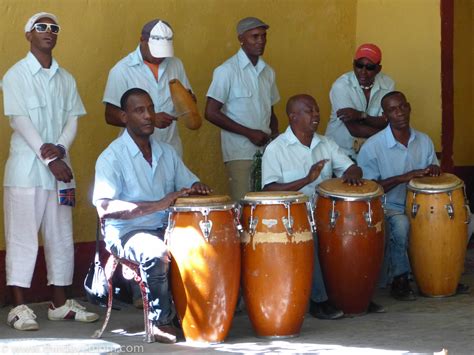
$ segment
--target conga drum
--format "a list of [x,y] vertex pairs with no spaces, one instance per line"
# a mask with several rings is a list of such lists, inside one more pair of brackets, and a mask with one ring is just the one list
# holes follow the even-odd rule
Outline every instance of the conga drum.
[[281,338],[298,336],[303,322],[310,296],[311,289],[314,255],[313,238],[309,220],[307,197],[299,192],[255,192],[247,194],[241,201],[242,207],[242,226],[244,230],[241,243],[242,247],[242,290],[250,321],[258,337],[273,338]]
[[363,186],[350,186],[338,178],[325,180],[317,188],[318,198],[316,204],[315,216],[319,243],[319,256],[328,297],[332,304],[343,311],[347,315],[358,315],[366,313],[369,304],[372,299],[381,268],[384,254],[384,217],[382,197],[384,192],[381,186],[371,180],[363,180]]
[[424,177],[412,179],[407,186],[406,212],[410,220],[409,254],[411,267],[421,294],[431,297],[442,297],[454,295],[463,269],[467,240],[467,224],[470,218],[469,208],[466,201],[463,181],[451,174],[444,173],[437,177]]
[[228,196],[203,196],[201,197],[185,197],[177,199],[176,203],[170,208],[169,221],[166,236],[167,243],[172,257],[171,266],[171,288],[177,312],[181,322],[183,332],[187,341],[214,343],[223,342],[230,328],[239,294],[241,260],[238,216],[235,205]]

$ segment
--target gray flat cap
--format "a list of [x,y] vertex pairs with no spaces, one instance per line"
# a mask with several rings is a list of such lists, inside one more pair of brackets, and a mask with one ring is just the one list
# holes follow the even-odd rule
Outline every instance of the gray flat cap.
[[259,19],[254,17],[247,17],[245,18],[240,20],[237,25],[237,31],[238,35],[242,35],[244,32],[260,27],[264,27],[262,28],[268,29],[270,26],[265,23]]

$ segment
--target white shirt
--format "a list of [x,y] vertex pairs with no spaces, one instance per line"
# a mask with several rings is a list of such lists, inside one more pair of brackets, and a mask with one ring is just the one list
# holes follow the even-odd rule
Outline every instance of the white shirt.
[[307,176],[311,167],[316,163],[324,159],[329,159],[316,180],[300,189],[299,191],[310,197],[313,196],[316,187],[323,181],[332,177],[333,172],[338,178],[354,163],[349,157],[345,155],[335,142],[329,138],[315,133],[311,142],[310,147],[303,145],[294,134],[290,126],[280,135],[267,146],[262,158],[262,187],[271,183],[289,183]]
[[[28,117],[40,136],[43,142],[56,144],[60,137],[69,118],[86,114],[85,109],[78,93],[74,78],[53,59],[51,67],[47,70],[43,69],[34,55],[30,51],[26,57],[18,62],[8,70],[3,79],[4,105],[4,112],[6,116],[12,117],[19,116]],[[4,186],[17,187],[39,187],[49,190],[56,190],[56,180],[48,168],[31,148],[20,134],[14,130],[12,135],[10,147],[10,154],[5,167]]]
[[[120,108],[120,100],[122,96],[128,89],[135,88],[141,88],[149,93],[154,104],[155,112],[164,112],[176,117],[176,112],[170,94],[169,81],[173,79],[178,79],[186,89],[192,89],[187,77],[181,60],[175,57],[165,58],[158,68],[158,82],[149,67],[145,64],[138,46],[136,50],[118,62],[110,71],[103,98],[103,102],[111,104]],[[183,152],[182,145],[178,130],[177,124],[174,120],[171,125],[163,129],[155,129],[153,136],[157,140],[171,144],[181,157]]]
[[[222,112],[232,120],[246,127],[262,131],[271,134],[270,123],[272,106],[278,102],[280,98],[276,84],[274,70],[260,58],[255,67],[244,52],[241,48],[236,54],[214,70],[213,79],[206,95],[222,103]],[[224,162],[235,160],[251,160],[259,147],[254,145],[247,137],[221,129],[221,144]]]
[[394,81],[387,75],[380,73],[375,77],[374,84],[370,92],[370,96],[368,104],[363,91],[358,82],[356,75],[351,71],[340,76],[333,84],[330,93],[330,100],[332,106],[330,120],[327,127],[325,135],[332,138],[343,150],[347,154],[356,157],[356,154],[353,148],[354,139],[345,125],[337,116],[337,110],[344,108],[352,108],[358,111],[366,112],[370,116],[377,117],[382,115],[381,100],[385,94],[394,90],[395,86]]
[[[146,160],[137,145],[126,131],[109,145],[99,157],[96,163],[96,170],[93,197],[93,204],[97,205],[99,199],[114,199],[132,202],[157,201],[165,197],[168,193],[191,187],[198,179],[184,164],[176,152],[170,145],[151,139],[152,161],[152,166]],[[106,243],[112,246],[118,238],[131,231],[141,229],[158,229],[167,223],[167,211],[159,211],[148,215],[131,219],[106,219]]]

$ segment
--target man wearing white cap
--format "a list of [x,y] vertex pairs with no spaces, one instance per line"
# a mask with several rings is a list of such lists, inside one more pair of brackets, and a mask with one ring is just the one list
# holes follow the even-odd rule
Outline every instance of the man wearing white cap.
[[334,83],[330,92],[330,99],[332,107],[330,119],[326,131],[326,135],[332,138],[353,160],[357,159],[357,154],[365,139],[387,127],[387,122],[382,115],[381,99],[387,93],[394,90],[395,84],[391,78],[381,72],[382,67],[381,63],[382,55],[380,48],[374,44],[366,43],[358,47],[355,53],[353,63],[353,70],[340,76]]
[[176,123],[176,114],[169,90],[169,81],[176,78],[190,91],[191,87],[180,59],[174,57],[173,42],[173,31],[170,25],[162,20],[156,19],[145,24],[142,30],[139,45],[136,50],[119,61],[110,71],[103,99],[106,106],[105,113],[106,122],[112,125],[124,127],[124,123],[120,120],[120,99],[125,92],[132,88],[140,88],[148,92],[152,98],[156,112],[154,120],[155,130],[153,137],[157,140],[171,144],[180,156],[182,156],[182,146]]
[[34,313],[25,303],[23,290],[31,285],[38,249],[38,232],[41,227],[47,270],[47,279],[53,290],[52,301],[48,310],[48,319],[53,320],[64,320],[68,319],[90,323],[98,319],[98,314],[88,312],[76,301],[66,299],[65,287],[72,284],[74,261],[71,208],[74,204],[73,185],[64,191],[67,198],[58,197],[58,185],[73,182],[73,174],[68,161],[68,150],[74,139],[77,128],[77,118],[86,113],[76,87],[75,79],[53,59],[52,54],[60,29],[55,15],[42,12],[32,16],[25,25],[26,38],[30,43],[30,53],[10,68],[3,78],[4,112],[10,119],[10,123],[14,131],[11,140],[10,154],[5,169],[4,188],[4,209],[6,252],[6,267],[7,285],[12,288],[14,307],[9,313],[7,323],[17,330],[35,330],[39,327]]
[[261,149],[274,137],[278,136],[278,122],[272,107],[280,100],[275,78],[275,71],[261,59],[266,43],[266,32],[269,26],[259,19],[252,17],[247,17],[238,22],[237,32],[241,47],[235,55],[215,69],[212,82],[208,91],[205,115],[209,121],[221,128],[221,144],[223,157],[230,184],[231,195],[234,200],[240,200],[250,189],[250,174],[253,158],[256,152]]

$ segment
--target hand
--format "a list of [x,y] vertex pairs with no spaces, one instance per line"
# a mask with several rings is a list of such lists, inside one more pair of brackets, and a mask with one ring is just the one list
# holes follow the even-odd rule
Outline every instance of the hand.
[[424,168],[426,169],[421,169],[413,170],[402,175],[404,177],[404,181],[407,182],[408,182],[414,178],[422,177],[428,175],[429,173],[429,168]]
[[250,134],[246,137],[255,145],[258,146],[263,146],[268,143],[269,139],[270,141],[270,136],[264,132],[259,130],[254,130],[252,129]]
[[208,186],[205,184],[199,182],[195,182],[192,186],[191,188],[192,192],[198,194],[202,195],[206,195],[210,194],[213,190]]
[[164,197],[162,201],[165,203],[165,208],[167,208],[172,205],[173,205],[177,198],[187,196],[192,192],[192,189],[186,188],[181,189],[181,190],[169,193]]
[[344,183],[347,183],[348,185],[355,186],[361,186],[363,185],[362,176],[362,172],[361,168],[354,164],[353,164],[345,171],[342,177]]
[[61,181],[67,183],[69,182],[73,179],[73,175],[71,170],[67,164],[63,161],[59,159],[57,159],[52,161],[47,165],[52,173],[56,179],[56,180]]
[[64,158],[64,150],[58,146],[55,145],[51,143],[44,143],[40,148],[41,157],[44,159],[60,159]]
[[431,176],[439,176],[441,173],[441,168],[437,165],[432,164],[427,167],[428,171],[428,175]]
[[340,121],[346,122],[355,121],[359,121],[362,119],[361,114],[362,116],[362,112],[351,108],[342,108],[344,109],[339,109],[336,113],[338,118],[342,120]]
[[166,128],[171,125],[174,120],[176,120],[176,117],[174,117],[164,112],[158,112],[160,113],[155,113],[154,122],[155,127],[156,127],[160,129]]
[[188,91],[192,97],[193,101],[196,103],[197,103],[197,99],[195,95],[191,90],[192,89],[188,89]]
[[314,164],[310,169],[308,173],[307,177],[310,183],[316,180],[319,176],[326,163],[330,161],[329,159],[324,159]]

